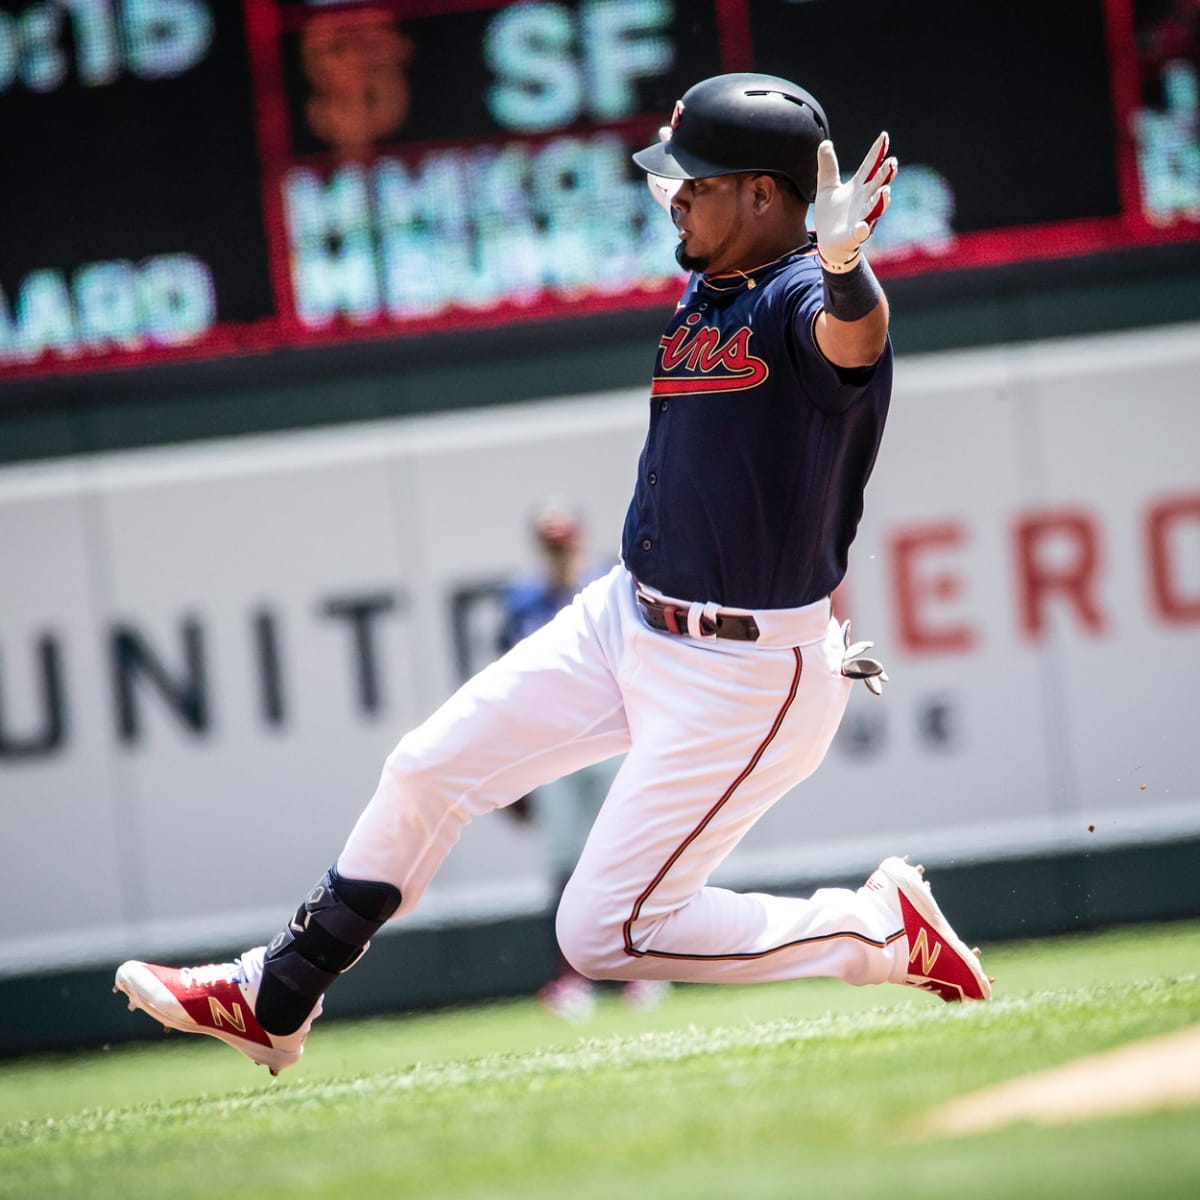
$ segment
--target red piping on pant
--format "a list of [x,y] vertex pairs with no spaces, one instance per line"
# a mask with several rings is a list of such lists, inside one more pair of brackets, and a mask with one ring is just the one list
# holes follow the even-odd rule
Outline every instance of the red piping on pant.
[[793,648],[796,662],[795,669],[787,695],[768,732],[747,763],[716,803],[673,852],[635,902],[632,911],[623,928],[625,953],[632,957],[653,957],[671,959],[715,961],[720,960],[752,960],[785,950],[794,946],[847,937],[878,947],[884,947],[905,935],[902,930],[881,941],[853,931],[831,933],[785,943],[762,951],[724,954],[679,953],[637,949],[633,944],[633,928],[645,903],[690,845],[697,839],[756,766],[778,732],[796,696],[803,669],[803,660],[800,648]]

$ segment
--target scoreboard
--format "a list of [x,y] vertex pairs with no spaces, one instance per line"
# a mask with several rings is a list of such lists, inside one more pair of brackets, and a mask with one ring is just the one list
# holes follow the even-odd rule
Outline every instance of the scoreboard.
[[758,70],[794,78],[823,101],[844,168],[856,163],[880,128],[888,128],[901,163],[890,212],[872,240],[872,260],[883,278],[1200,239],[1200,21],[1194,4],[1161,0],[859,0],[525,0],[4,0],[0,6],[0,153],[4,165],[0,233],[0,380],[552,319],[672,303],[680,287],[672,230],[628,156],[654,138],[677,98],[695,81],[720,71]]

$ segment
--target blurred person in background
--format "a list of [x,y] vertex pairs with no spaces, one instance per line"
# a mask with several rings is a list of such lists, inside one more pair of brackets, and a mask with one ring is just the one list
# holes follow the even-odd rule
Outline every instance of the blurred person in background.
[[[545,497],[532,517],[531,530],[539,552],[540,568],[536,574],[515,578],[503,591],[504,616],[496,644],[501,656],[551,620],[589,583],[607,573],[613,564],[587,560],[585,523],[577,507],[563,495]],[[621,762],[619,757],[592,764],[543,785],[504,810],[519,820],[534,819],[543,837],[555,909],[568,882]],[[574,970],[559,951],[555,976],[538,992],[539,1001],[550,1011],[569,1020],[583,1020],[595,1011],[595,984]],[[630,980],[622,986],[622,998],[632,1007],[645,1009],[657,1006],[670,985],[660,980]]]

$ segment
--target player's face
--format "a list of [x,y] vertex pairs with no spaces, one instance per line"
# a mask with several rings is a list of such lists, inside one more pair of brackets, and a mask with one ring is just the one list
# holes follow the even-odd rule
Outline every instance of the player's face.
[[754,264],[744,261],[749,253],[747,220],[753,201],[746,183],[752,176],[736,174],[684,180],[671,202],[672,217],[679,232],[679,240],[674,254],[683,269],[714,274]]

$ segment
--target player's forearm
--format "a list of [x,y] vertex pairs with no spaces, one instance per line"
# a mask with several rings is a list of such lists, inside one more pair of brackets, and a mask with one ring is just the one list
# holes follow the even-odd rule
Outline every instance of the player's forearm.
[[827,309],[818,316],[815,326],[816,339],[822,353],[829,361],[840,367],[849,368],[871,366],[877,361],[886,344],[890,313],[886,297],[880,291],[876,305],[867,313],[857,319],[847,320],[836,318]]

